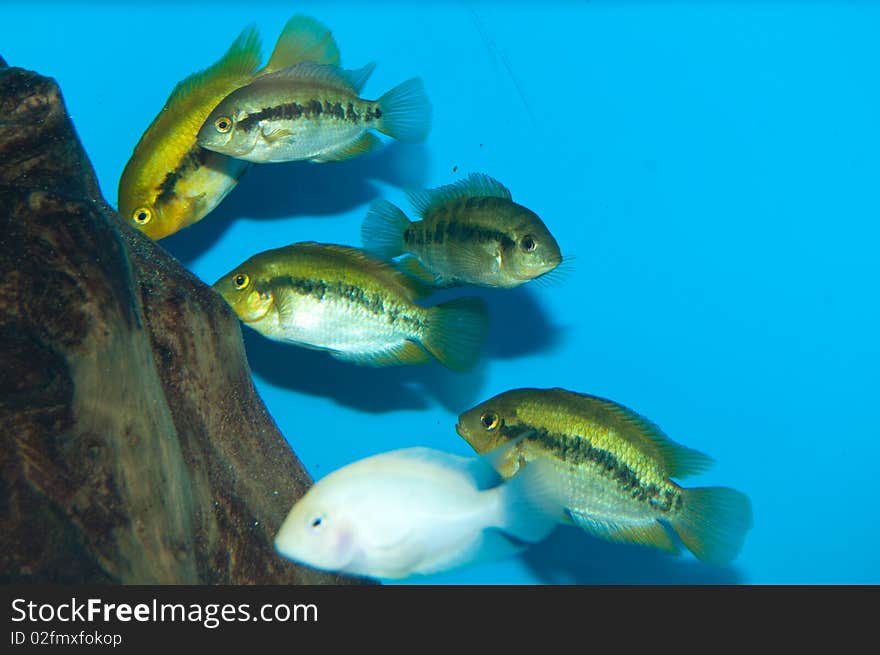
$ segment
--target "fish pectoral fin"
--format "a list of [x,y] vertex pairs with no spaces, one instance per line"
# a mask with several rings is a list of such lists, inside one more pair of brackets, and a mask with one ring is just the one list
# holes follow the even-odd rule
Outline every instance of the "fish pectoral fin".
[[335,161],[343,161],[376,150],[382,146],[382,142],[373,133],[367,132],[365,134],[350,144],[336,150],[324,153],[311,158],[312,161],[321,163]]
[[268,144],[273,144],[278,141],[292,136],[292,132],[286,129],[281,128],[275,129],[267,129],[267,127],[262,127],[261,132],[262,137]]
[[342,351],[330,351],[333,357],[340,360],[366,366],[379,367],[428,363],[431,358],[428,353],[415,343],[406,341],[398,346],[373,353],[350,353]]
[[[430,287],[441,286],[438,282],[438,277],[424,266],[416,256],[407,256],[398,262],[397,267],[405,274],[414,279],[421,284],[427,285]],[[426,292],[422,295],[429,295]],[[427,292],[431,290],[425,290]]]
[[661,523],[651,518],[642,523],[623,524],[614,521],[596,518],[569,508],[567,511],[574,524],[591,534],[603,539],[615,542],[636,544],[655,547],[666,552],[678,554],[680,550]]
[[467,280],[479,280],[487,286],[495,286],[488,283],[499,274],[501,267],[501,251],[498,245],[486,247],[476,244],[470,244],[456,249],[450,259],[451,267],[458,279]]

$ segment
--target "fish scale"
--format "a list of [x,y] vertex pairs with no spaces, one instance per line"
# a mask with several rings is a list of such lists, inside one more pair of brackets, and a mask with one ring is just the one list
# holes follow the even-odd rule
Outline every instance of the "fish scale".
[[362,240],[368,250],[386,258],[407,254],[400,264],[407,273],[434,286],[465,284],[505,288],[514,287],[551,272],[562,260],[558,245],[539,217],[529,209],[512,201],[510,193],[501,183],[486,175],[473,174],[451,185],[409,193],[409,199],[420,219],[412,221],[398,208],[382,198],[373,202],[362,227]]
[[[312,159],[325,153],[330,145],[337,147],[347,145],[357,140],[375,121],[376,102],[361,102],[356,95],[341,93],[330,95],[327,90],[316,86],[303,85],[293,93],[287,90],[284,85],[276,82],[260,85],[260,94],[254,93],[250,100],[257,106],[263,107],[258,111],[246,114],[237,120],[235,129],[243,131],[244,138],[258,140],[274,132],[285,132],[285,138],[290,144],[282,151],[277,154],[285,159]],[[277,103],[278,97],[285,97],[285,102]]]
[[304,61],[317,65],[331,65],[339,62],[338,49],[328,29],[313,18],[297,14],[284,27],[269,61],[260,71],[261,49],[259,35],[254,27],[244,29],[221,59],[204,70],[190,75],[175,86],[164,106],[139,140],[121,175],[118,192],[118,211],[123,218],[153,239],[164,238],[200,220],[214,209],[235,186],[250,163],[200,148],[197,141],[199,130],[211,110],[231,92],[247,84],[255,78]]
[[[615,458],[634,471],[645,484],[661,485],[666,477],[660,464],[645,452],[646,448],[629,442],[623,431],[586,418],[583,411],[572,410],[564,401],[558,405],[557,410],[551,414],[538,404],[526,402],[518,413],[518,419],[524,424],[554,435],[579,435],[577,441],[584,440],[592,447],[612,454]],[[562,436],[570,440],[575,438]]]
[[245,323],[269,338],[311,348],[329,351],[336,358],[360,364],[376,366],[425,363],[432,355],[452,370],[465,370],[474,364],[485,336],[487,319],[484,303],[476,298],[462,298],[431,307],[424,307],[415,303],[422,291],[418,284],[386,263],[348,246],[305,242],[260,253],[242,263],[213,285]]
[[752,523],[751,503],[743,493],[726,487],[681,488],[671,477],[685,477],[705,470],[713,462],[708,456],[673,442],[655,424],[625,406],[603,398],[557,389],[517,389],[499,394],[460,415],[456,430],[480,455],[509,445],[505,455],[492,461],[498,472],[507,479],[540,461],[553,467],[557,491],[565,504],[564,522],[572,522],[590,533],[609,540],[641,544],[672,552],[678,550],[665,526],[669,526],[695,556],[709,563],[725,565],[735,558]]
[[421,141],[430,128],[431,109],[420,80],[412,79],[389,91],[376,101],[359,97],[361,87],[365,84],[374,67],[372,63],[356,71],[302,62],[294,66],[262,76],[226,96],[203,122],[197,141],[204,148],[244,160],[261,163],[309,160],[317,162],[340,161],[375,149],[382,144],[370,130],[374,129],[403,141]]
[[[277,302],[278,320],[275,335],[286,340],[300,341],[307,337],[314,346],[360,354],[392,348],[403,340],[420,340],[423,335],[425,320],[424,310],[415,305],[406,306],[391,295],[366,291],[359,286],[331,281],[287,277],[274,279],[269,285],[278,296],[287,291],[300,297],[295,301],[287,300],[282,304]],[[320,330],[291,331],[293,327],[299,325],[297,314],[307,315],[319,309],[323,315],[324,328]]]

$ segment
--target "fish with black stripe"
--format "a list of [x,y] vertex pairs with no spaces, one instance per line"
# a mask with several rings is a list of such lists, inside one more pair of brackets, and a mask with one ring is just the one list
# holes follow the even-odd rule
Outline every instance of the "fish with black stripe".
[[487,331],[487,312],[482,299],[470,297],[457,299],[428,308],[414,302],[424,295],[425,288],[387,263],[354,248],[339,245],[302,242],[254,255],[219,280],[213,285],[245,324],[271,339],[329,352],[334,358],[363,365],[378,366],[427,363],[433,357],[452,370],[461,371],[471,368],[476,362]]
[[699,560],[722,566],[735,559],[753,522],[750,501],[742,492],[725,487],[683,488],[670,478],[682,478],[705,471],[714,461],[707,455],[675,443],[648,419],[609,399],[557,389],[516,389],[498,395],[461,414],[455,430],[480,454],[518,440],[495,465],[501,475],[508,479],[536,459],[553,463],[559,492],[566,508],[562,522],[575,524],[591,534],[613,541],[649,545],[673,553],[679,549],[663,525],[668,526]]
[[300,161],[325,162],[345,160],[379,148],[382,144],[371,130],[375,130],[404,142],[422,141],[430,130],[431,108],[421,81],[415,78],[402,83],[376,100],[362,99],[359,94],[374,68],[374,64],[352,71],[329,65],[302,62],[285,69],[258,77],[250,83],[232,92],[218,104],[206,119],[199,132],[198,143],[204,148],[253,163]]
[[192,74],[176,85],[164,106],[138,142],[121,175],[118,192],[118,211],[125,220],[155,240],[162,239],[202,219],[215,208],[235,186],[250,164],[201,148],[197,143],[198,130],[212,109],[233,90],[248,83],[258,75],[265,74],[305,61],[321,64],[339,64],[339,51],[329,30],[313,18],[298,14],[288,21],[266,66],[258,71],[262,55],[259,35],[254,27],[244,29],[220,60],[205,70]]
[[454,184],[408,193],[409,199],[420,219],[412,222],[398,207],[383,199],[373,201],[362,227],[362,242],[367,250],[387,259],[409,254],[399,263],[404,271],[430,284],[440,287],[467,284],[487,287],[512,288],[545,275],[560,266],[562,257],[558,243],[537,214],[512,200],[511,192],[502,184],[488,175],[475,173]]

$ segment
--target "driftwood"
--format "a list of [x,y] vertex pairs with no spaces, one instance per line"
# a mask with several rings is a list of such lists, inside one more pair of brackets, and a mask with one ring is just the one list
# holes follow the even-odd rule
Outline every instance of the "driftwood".
[[252,385],[237,319],[220,298],[150,240],[126,225],[102,198],[91,165],[78,140],[55,81],[21,69],[0,67],[0,475],[0,582],[56,582],[260,584],[341,583],[347,579],[296,566],[275,554],[271,541],[285,514],[312,482],[272,420]]

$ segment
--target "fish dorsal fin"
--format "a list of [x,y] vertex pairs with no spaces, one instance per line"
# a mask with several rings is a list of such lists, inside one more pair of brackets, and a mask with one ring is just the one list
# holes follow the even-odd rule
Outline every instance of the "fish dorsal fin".
[[319,84],[353,94],[358,94],[375,68],[375,63],[370,63],[360,69],[354,70],[348,70],[329,65],[320,65],[308,61],[304,61],[268,74],[260,75],[254,83],[272,82],[270,81],[310,82]]
[[362,250],[348,246],[332,244],[323,244],[315,242],[302,242],[294,245],[295,249],[311,251],[319,255],[335,257],[349,264],[357,267],[377,277],[387,284],[398,289],[406,295],[409,300],[421,298],[431,292],[425,285],[398,270],[390,263],[370,255]]
[[244,29],[235,40],[221,59],[211,66],[201,71],[192,74],[184,79],[175,86],[166,103],[166,110],[171,111],[177,108],[202,89],[225,79],[246,78],[254,73],[262,58],[262,48],[260,38],[256,27],[252,25]]
[[407,194],[410,202],[419,216],[424,216],[431,211],[444,204],[456,199],[474,197],[495,197],[512,200],[511,192],[501,183],[488,175],[480,173],[471,173],[468,177],[455,183],[436,188],[414,191]]
[[621,426],[630,428],[647,442],[664,467],[664,472],[670,477],[683,478],[703,472],[712,466],[714,459],[699,451],[685,447],[675,442],[666,435],[660,427],[645,417],[619,403],[587,394],[580,394],[573,392],[567,392],[586,398],[609,413]]
[[280,35],[269,61],[259,74],[271,73],[305,61],[312,62],[316,64],[338,66],[340,62],[340,55],[338,47],[330,30],[320,22],[310,16],[300,15],[295,15],[287,22]]

